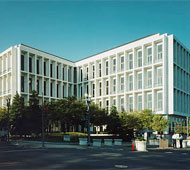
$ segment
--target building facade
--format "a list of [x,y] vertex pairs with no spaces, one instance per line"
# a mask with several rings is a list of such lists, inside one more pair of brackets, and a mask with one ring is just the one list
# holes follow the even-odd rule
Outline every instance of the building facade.
[[13,98],[17,91],[23,97],[27,103],[32,90],[38,91],[40,100],[42,103],[42,92],[44,95],[44,100],[49,101],[65,97],[74,95],[79,98],[83,97],[85,93],[91,94],[92,101],[96,103],[101,107],[107,108],[109,110],[112,106],[116,106],[119,111],[123,110],[127,111],[148,109],[152,110],[155,114],[162,114],[171,120],[171,128],[178,122],[182,121],[190,115],[190,50],[188,49],[172,35],[164,34],[154,34],[111,49],[75,62],[70,61],[31,47],[21,44],[10,48],[0,54],[0,106],[5,106],[7,97]]

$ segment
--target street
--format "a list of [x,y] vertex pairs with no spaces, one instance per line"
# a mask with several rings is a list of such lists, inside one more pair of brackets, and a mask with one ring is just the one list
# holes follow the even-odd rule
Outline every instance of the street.
[[0,169],[133,169],[138,170],[159,169],[189,169],[190,155],[190,149],[174,150],[167,150],[149,149],[148,152],[143,152],[131,151],[131,148],[127,147],[97,147],[65,148],[34,148],[8,145],[4,145],[0,144]]

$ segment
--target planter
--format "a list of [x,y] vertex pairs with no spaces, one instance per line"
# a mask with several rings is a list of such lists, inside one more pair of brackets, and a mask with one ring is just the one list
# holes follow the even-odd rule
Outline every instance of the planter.
[[187,140],[187,147],[190,147],[190,140]]
[[93,146],[101,146],[101,139],[93,139]]
[[155,145],[159,146],[160,144],[159,140],[155,139],[151,139],[150,141],[149,139],[149,145]]
[[136,149],[138,151],[147,151],[146,147],[147,148],[146,146],[147,142],[145,141],[135,141]]
[[114,145],[121,146],[122,144],[122,139],[114,139]]
[[70,135],[63,135],[63,140],[69,142],[70,140]]
[[87,138],[79,138],[79,145],[87,145]]
[[104,145],[107,146],[112,146],[112,139],[104,139]]
[[187,148],[187,143],[188,141],[187,140],[183,140],[182,145],[183,148]]
[[161,149],[165,149],[168,148],[168,139],[160,139],[160,147]]

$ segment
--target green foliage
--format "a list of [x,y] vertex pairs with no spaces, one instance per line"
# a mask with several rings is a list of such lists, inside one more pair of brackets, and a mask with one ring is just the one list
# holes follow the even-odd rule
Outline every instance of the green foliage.
[[106,111],[105,110],[105,109],[98,108],[100,107],[96,104],[92,103],[91,103],[90,107],[91,123],[96,126],[101,126],[106,124],[107,123],[108,115]]
[[121,134],[122,128],[122,123],[120,119],[119,114],[116,108],[116,107],[113,106],[111,109],[109,116],[108,114],[107,127],[107,131],[112,134]]
[[7,109],[5,108],[0,108],[0,128],[7,128],[7,120],[8,116]]
[[169,119],[168,121],[164,116],[157,114],[155,115],[154,115],[151,122],[152,122],[151,125],[153,130],[155,131],[162,132],[160,133],[164,132],[164,130],[168,127],[169,123]]
[[134,140],[139,141],[147,141],[142,137],[138,137]]
[[148,130],[152,129],[152,122],[154,115],[153,117],[152,111],[148,110],[143,110],[139,112],[138,111],[137,116],[140,122],[139,125],[140,125],[139,129],[150,129]]
[[[187,126],[183,126],[182,124],[176,124],[174,131],[174,132],[178,134],[183,134],[181,133],[187,134]],[[190,127],[188,127],[188,131],[190,132]]]

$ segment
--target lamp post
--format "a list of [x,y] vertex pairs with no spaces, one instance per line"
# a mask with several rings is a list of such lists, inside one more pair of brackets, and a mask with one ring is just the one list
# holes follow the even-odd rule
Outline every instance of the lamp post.
[[9,114],[10,102],[10,98],[7,98],[7,102],[8,114],[8,118],[7,129],[8,131],[7,138],[8,136],[7,140],[9,143],[9,139],[10,125],[10,118]]
[[44,148],[45,147],[44,142],[44,97],[42,92],[42,147]]
[[91,96],[86,93],[85,96],[87,103],[88,109],[87,107],[88,119],[88,146],[90,146],[90,107],[89,106],[91,102]]

